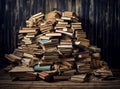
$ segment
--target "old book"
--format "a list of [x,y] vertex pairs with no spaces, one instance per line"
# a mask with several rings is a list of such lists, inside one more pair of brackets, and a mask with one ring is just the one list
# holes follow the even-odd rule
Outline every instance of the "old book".
[[15,49],[13,53],[15,55],[19,57],[23,57],[23,52],[21,50],[17,49]]
[[76,71],[75,69],[71,70],[68,70],[63,72],[62,75],[71,76],[75,75]]
[[41,79],[45,79],[49,78],[50,75],[46,72],[44,70],[43,72],[39,72],[38,74]]
[[60,61],[59,56],[43,56],[43,59],[41,60],[48,62],[55,62]]
[[23,39],[25,35],[23,34],[18,34],[18,38],[19,40]]
[[59,20],[57,24],[64,24],[62,25],[68,24],[68,22],[60,21]]
[[22,30],[19,30],[19,33],[36,33],[36,29],[38,28],[22,28]]
[[92,52],[101,52],[101,49],[95,46],[90,46],[88,49]]
[[62,27],[58,28],[60,27],[55,27],[55,30],[66,31],[67,33],[68,29],[67,27]]
[[31,15],[31,18],[39,17],[37,18],[42,17],[45,15],[41,12],[36,14],[35,13],[32,17]]
[[23,56],[29,58],[34,58],[34,56],[30,54],[26,53],[24,53]]
[[36,48],[40,47],[36,44],[31,44],[27,45],[29,48]]
[[72,45],[72,41],[70,39],[68,40],[61,40],[60,43],[62,45],[66,44],[67,45]]
[[63,47],[59,48],[59,51],[61,54],[62,55],[70,57],[71,54],[72,56],[72,48],[63,48],[65,47],[61,48]]
[[58,18],[56,18],[56,21],[59,22],[63,22],[65,20]]
[[69,32],[58,30],[56,30],[56,32],[63,33],[64,34],[72,37],[73,35],[74,34]]
[[91,72],[92,68],[91,70],[91,67],[89,63],[79,63],[81,62],[77,63],[77,71],[80,73],[87,73]]
[[70,24],[56,24],[55,29],[58,28],[63,28],[70,27]]
[[91,56],[90,56],[86,58],[84,58],[79,60],[78,62],[87,63],[91,63],[91,59],[92,61]]
[[59,42],[59,40],[57,39],[43,40],[40,39],[39,42],[45,46],[45,45],[49,46],[51,45],[54,46],[52,45],[56,46]]
[[62,16],[61,19],[71,21],[72,20],[71,17],[66,16]]
[[82,26],[80,25],[73,25],[70,27],[74,30],[78,29],[76,30],[81,29],[82,29]]
[[28,28],[32,27],[35,27],[39,25],[39,23],[42,23],[43,22],[43,18],[44,14],[41,12],[36,14],[35,14],[32,16],[27,20],[26,21],[26,27],[30,27]]
[[17,67],[12,68],[9,72],[12,79],[19,78],[19,80],[36,80],[36,77],[37,75],[34,71],[32,67],[19,66],[15,66]]
[[6,58],[10,61],[15,62],[16,61],[20,61],[21,59],[22,58],[13,54],[5,54],[5,58]]
[[35,38],[38,40],[40,39],[43,40],[50,40],[51,37],[50,37],[43,35],[39,35]]
[[62,72],[72,69],[70,66],[62,64],[61,66],[60,64],[60,71]]
[[62,34],[60,33],[46,33],[45,35],[49,37],[54,36],[62,36]]
[[28,58],[22,58],[21,63],[22,61],[22,66],[30,66],[31,62],[32,59]]
[[39,65],[41,66],[52,65],[53,65],[53,62],[49,61],[50,62],[46,61],[48,62],[44,61],[40,61]]
[[71,23],[71,25],[82,25],[82,23],[81,22],[77,22],[75,23]]
[[55,10],[53,11],[52,11],[46,14],[45,17],[45,18],[47,22],[52,22],[53,24],[56,20],[57,17],[59,19],[61,15],[59,11]]
[[32,40],[29,38],[25,36],[22,40],[23,42],[28,43],[28,42],[32,43]]
[[70,79],[71,81],[78,82],[84,82],[86,77],[86,74],[82,74],[78,75],[73,75]]
[[88,48],[90,45],[90,41],[87,39],[81,38],[83,39],[79,38],[81,39],[78,38],[76,42],[75,40],[75,45],[78,45],[83,46]]
[[93,53],[92,56],[92,58],[96,59],[100,59],[101,58],[100,53]]
[[101,76],[105,77],[109,76],[113,76],[113,74],[111,70],[108,70],[100,68],[101,69],[98,69],[93,73],[97,76]]
[[64,11],[62,14],[62,16],[66,16],[71,17],[73,16],[73,12],[69,11]]
[[40,38],[39,42],[42,44],[52,43],[51,42],[51,40],[41,40]]
[[76,30],[75,33],[75,38],[79,39],[80,38],[86,38],[86,33],[84,31],[80,31]]
[[10,73],[15,72],[34,72],[33,68],[31,67],[19,66],[15,66],[17,67],[11,68],[13,69],[9,71]]
[[75,58],[74,57],[70,57],[68,58],[63,58],[63,61],[68,61],[66,62],[75,61]]
[[35,33],[27,33],[26,37],[29,38],[34,38],[35,37]]
[[48,71],[52,70],[52,69],[51,65],[40,65],[38,64],[34,66],[34,71],[38,72],[43,71]]
[[72,21],[75,23],[79,22],[79,20],[77,16],[72,16]]
[[86,58],[90,57],[90,53],[88,52],[80,52],[82,53],[78,53],[78,58]]

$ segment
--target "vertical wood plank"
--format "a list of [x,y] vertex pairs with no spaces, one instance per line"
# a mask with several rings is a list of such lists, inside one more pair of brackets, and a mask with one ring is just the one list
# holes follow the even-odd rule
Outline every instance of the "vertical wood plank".
[[[30,16],[39,12],[47,13],[55,8],[58,10],[63,11],[67,10],[71,11],[76,12],[83,24],[84,31],[86,31],[87,35],[87,37],[91,42],[92,45],[96,45],[102,49],[102,58],[110,63],[111,65],[116,66],[115,64],[119,65],[119,60],[116,58],[120,58],[119,54],[120,52],[120,10],[119,12],[120,6],[120,0],[2,0],[0,3],[0,14],[1,14],[0,18],[1,22],[0,27],[0,51],[2,51],[2,54],[1,52],[0,57],[3,57],[5,53],[9,53],[13,51],[17,46],[17,36],[19,29],[25,26],[25,20],[29,18]],[[112,63],[113,61],[114,63],[114,64]]]

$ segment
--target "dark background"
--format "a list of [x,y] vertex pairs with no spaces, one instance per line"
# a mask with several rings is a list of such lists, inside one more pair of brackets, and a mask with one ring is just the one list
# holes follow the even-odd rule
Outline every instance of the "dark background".
[[47,13],[55,8],[58,10],[63,11],[67,10],[71,11],[76,12],[80,19],[83,24],[84,31],[86,31],[87,35],[87,37],[90,41],[92,45],[96,45],[102,49],[101,55],[103,60],[107,61],[111,68],[120,68],[120,22],[120,0],[1,0],[0,3],[0,49],[0,65],[3,65],[7,63],[7,61],[8,60],[4,59],[4,54],[13,52],[13,51],[17,46],[17,36],[19,29],[25,26],[25,22],[30,16],[39,12]]

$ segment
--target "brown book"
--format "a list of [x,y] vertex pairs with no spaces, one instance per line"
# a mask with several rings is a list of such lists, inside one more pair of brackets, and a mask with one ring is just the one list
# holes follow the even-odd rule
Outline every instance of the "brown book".
[[90,57],[90,53],[88,52],[80,52],[82,53],[78,54],[78,58],[86,58]]
[[60,43],[60,45],[66,45],[64,44],[68,45],[71,45],[72,43],[72,41],[70,40],[61,40]]
[[54,36],[62,36],[62,34],[60,33],[46,33],[45,35],[49,37]]
[[73,35],[73,33],[64,31],[58,30],[56,30],[56,32],[63,33],[64,34],[72,37]]
[[19,33],[36,33],[36,29],[38,28],[22,28],[22,30],[19,30]]
[[47,80],[57,72],[53,70],[54,71],[43,71],[38,73],[39,77],[42,79],[43,79]]
[[18,61],[22,60],[21,59],[21,57],[19,57],[13,54],[5,54],[5,58],[6,58],[11,61],[13,62]]
[[63,75],[69,76],[73,76],[75,74],[76,70],[73,69],[73,70],[64,71]]
[[73,12],[69,11],[64,11],[62,14],[62,16],[66,16],[71,17],[73,16]]
[[24,53],[23,56],[29,58],[34,58],[34,56],[30,54],[26,53]]
[[86,74],[81,74],[79,75],[73,75],[70,80],[76,82],[84,82],[86,77]]
[[72,20],[71,17],[66,16],[62,16],[61,19],[71,21]]
[[12,79],[19,78],[19,80],[36,80],[37,73],[35,73],[32,67],[18,66],[14,67],[9,71],[9,72]]

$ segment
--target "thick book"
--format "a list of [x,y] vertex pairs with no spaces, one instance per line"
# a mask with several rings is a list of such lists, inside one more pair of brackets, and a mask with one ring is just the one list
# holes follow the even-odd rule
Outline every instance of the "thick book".
[[73,75],[70,79],[71,81],[76,82],[84,82],[86,77],[86,74],[82,74],[78,75]]
[[20,61],[21,59],[22,58],[13,54],[5,54],[5,58],[6,58],[10,61],[15,62],[16,61]]
[[19,66],[15,66],[17,67],[14,67],[9,71],[10,75],[13,80],[17,78],[20,80],[36,80],[37,73],[35,73],[32,67]]
[[73,35],[74,34],[69,32],[58,30],[56,30],[56,32],[63,33],[64,34],[72,37]]

